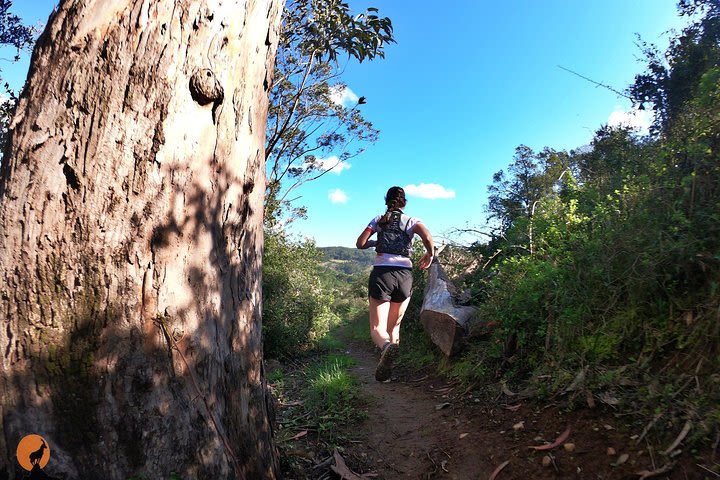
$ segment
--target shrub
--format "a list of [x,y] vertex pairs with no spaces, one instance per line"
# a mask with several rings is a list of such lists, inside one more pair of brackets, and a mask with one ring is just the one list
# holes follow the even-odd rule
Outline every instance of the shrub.
[[263,261],[263,331],[265,355],[271,358],[279,358],[311,349],[340,320],[333,310],[334,289],[321,277],[320,254],[312,242],[294,243],[283,234],[267,233]]

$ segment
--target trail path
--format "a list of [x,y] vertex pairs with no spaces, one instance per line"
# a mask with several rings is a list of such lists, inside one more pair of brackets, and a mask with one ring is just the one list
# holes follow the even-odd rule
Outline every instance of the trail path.
[[[497,480],[526,479],[638,479],[636,471],[660,469],[665,461],[657,455],[650,456],[644,444],[636,446],[627,433],[620,433],[610,413],[588,408],[567,412],[555,404],[540,405],[514,401],[505,395],[491,403],[433,376],[396,369],[390,382],[380,383],[373,378],[377,357],[366,345],[350,344],[347,352],[359,362],[354,369],[368,402],[368,418],[356,431],[350,432],[352,441],[342,454],[355,473],[375,474],[366,478],[393,479],[489,479],[493,471],[506,460],[510,463],[496,476]],[[677,465],[669,475],[658,475],[651,478],[703,478],[693,466]],[[567,450],[562,444],[548,451],[536,451],[528,447],[553,442],[568,427],[572,428],[569,437],[564,443],[573,443]],[[544,455],[549,455],[549,466],[543,466]],[[614,448],[616,454],[608,455],[608,447]]]
[[[369,400],[368,415],[359,445],[362,449],[360,456],[365,458],[371,468],[383,478],[423,478],[448,471],[447,478],[488,478],[494,463],[501,463],[493,457],[502,452],[494,452],[489,444],[483,454],[483,459],[477,458],[478,453],[467,447],[474,444],[488,443],[489,438],[479,438],[473,421],[457,416],[451,400],[452,387],[431,382],[424,375],[408,376],[400,379],[396,374],[390,382],[381,383],[374,380],[376,356],[363,347],[354,345],[349,352],[359,363],[354,370]],[[462,433],[468,433],[460,440]]]

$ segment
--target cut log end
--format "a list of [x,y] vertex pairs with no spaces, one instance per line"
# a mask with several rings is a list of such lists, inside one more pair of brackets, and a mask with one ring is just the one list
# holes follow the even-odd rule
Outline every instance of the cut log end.
[[444,313],[428,310],[422,311],[420,317],[421,323],[435,345],[437,345],[445,355],[450,356],[454,354],[461,344],[464,333],[463,329],[451,316]]

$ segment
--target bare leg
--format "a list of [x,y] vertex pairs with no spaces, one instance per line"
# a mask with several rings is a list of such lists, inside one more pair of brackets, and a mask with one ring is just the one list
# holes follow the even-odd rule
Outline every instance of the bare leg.
[[375,345],[381,348],[387,343],[391,341],[391,338],[388,332],[388,318],[391,302],[387,301],[379,300],[369,297],[369,315],[371,339]]
[[410,296],[402,302],[390,302],[387,324],[387,332],[392,343],[399,344],[400,340],[400,328],[402,320],[410,300]]

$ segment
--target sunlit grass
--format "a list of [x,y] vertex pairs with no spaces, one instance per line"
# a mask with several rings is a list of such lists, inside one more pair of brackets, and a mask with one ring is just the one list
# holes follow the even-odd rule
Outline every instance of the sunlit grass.
[[279,422],[281,426],[278,435],[278,442],[281,446],[287,442],[292,442],[294,436],[303,431],[311,438],[331,448],[342,443],[351,428],[367,416],[357,380],[349,370],[356,364],[356,360],[346,354],[332,353],[325,353],[306,364],[304,368],[295,370],[284,375],[272,373],[277,381],[272,386],[281,402],[289,405],[281,411]]
[[359,421],[365,416],[365,411],[360,407],[361,403],[357,381],[348,370],[357,363],[353,358],[346,355],[330,355],[308,369],[305,393],[307,410],[311,412],[311,416],[317,423],[317,431],[320,436],[331,442],[337,438],[338,432]]
[[319,407],[325,407],[332,408],[334,404],[343,400],[350,400],[354,396],[356,389],[356,383],[354,379],[347,370],[356,363],[354,359],[345,355],[330,355],[322,363],[310,369],[309,376],[309,387],[308,392],[311,403]]

